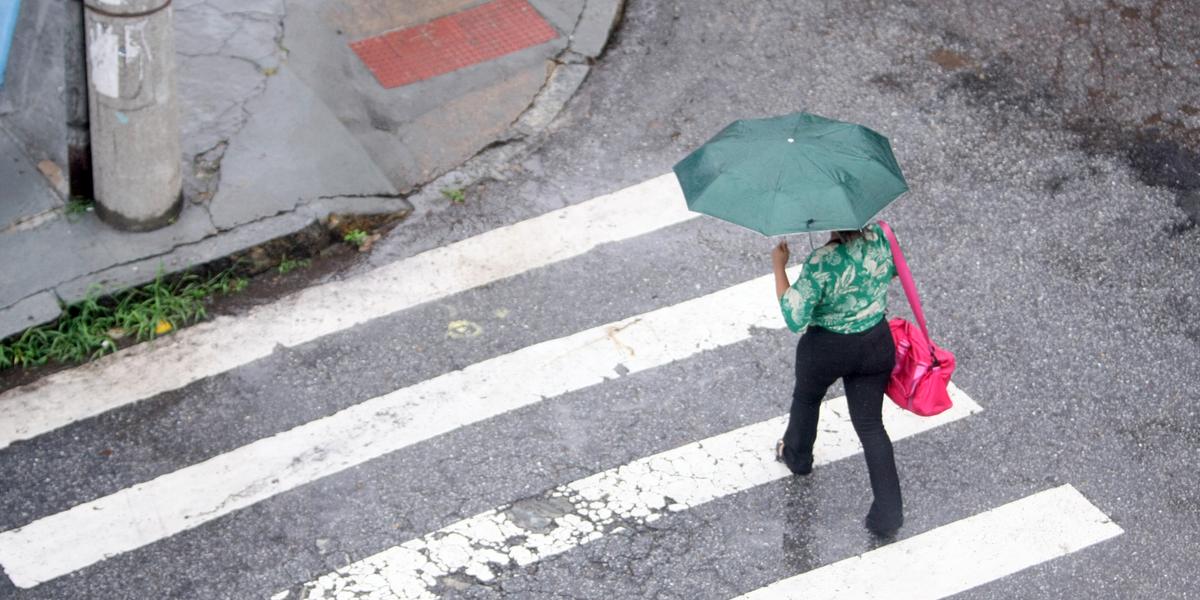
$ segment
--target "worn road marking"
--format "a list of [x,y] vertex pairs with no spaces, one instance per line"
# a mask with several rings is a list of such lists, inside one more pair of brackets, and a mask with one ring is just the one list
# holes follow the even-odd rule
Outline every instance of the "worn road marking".
[[[410,445],[517,408],[600,383],[621,373],[635,373],[748,339],[752,328],[782,328],[778,305],[770,293],[773,280],[768,275],[708,295],[528,347],[429,379],[203,461],[30,523],[24,527],[0,533],[0,564],[18,586],[29,587],[197,526],[270,497]],[[619,331],[619,344],[609,337],[613,330]]]
[[596,245],[628,239],[697,217],[687,209],[673,174],[667,174],[619,191],[398,261],[351,279],[316,286],[236,317],[221,317],[149,343],[138,345],[79,367],[48,376],[35,383],[0,394],[0,449],[80,420],[156,395],[269,356],[277,346],[292,347],[358,324],[586,253]]
[[1058,558],[1122,534],[1123,530],[1070,485],[1063,485],[854,557],[786,579],[742,596],[738,600],[773,600],[810,598],[860,600],[880,599],[931,600],[947,597],[1053,559]]
[[[541,496],[492,509],[351,564],[303,586],[299,597],[307,599],[365,598],[414,600],[437,598],[435,590],[445,577],[489,583],[504,569],[525,566],[603,537],[607,534],[652,522],[671,512],[683,510],[787,476],[787,468],[774,460],[773,447],[786,425],[786,416],[755,424],[648,457],[551,489]],[[846,411],[844,396],[827,402],[815,454],[817,465],[831,462],[862,452]],[[886,402],[885,417],[891,437],[897,441],[979,412],[981,408],[958,388],[952,388],[955,407],[933,418],[924,418],[903,412]]]

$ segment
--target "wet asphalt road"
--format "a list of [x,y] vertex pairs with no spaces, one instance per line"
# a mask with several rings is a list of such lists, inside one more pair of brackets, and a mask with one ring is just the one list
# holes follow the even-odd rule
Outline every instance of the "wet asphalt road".
[[[870,125],[890,137],[913,190],[884,213],[905,241],[935,337],[958,355],[957,384],[985,409],[981,414],[896,444],[907,507],[906,535],[916,534],[1060,484],[1072,484],[1126,531],[1121,537],[960,594],[961,598],[1199,598],[1200,462],[1200,230],[1196,221],[1198,51],[1187,33],[1200,27],[1200,10],[1181,1],[1121,7],[1108,2],[1013,3],[987,8],[932,2],[633,2],[614,42],[540,149],[497,180],[470,188],[462,205],[448,203],[418,214],[377,246],[370,263],[382,264],[657,176],[732,119],[804,110]],[[763,330],[744,343],[586,389],[439,437],[31,590],[18,591],[0,578],[0,596],[19,598],[260,598],[451,522],[600,470],[779,414],[788,406],[793,335]],[[360,326],[0,451],[0,525],[5,530],[184,466],[375,396],[531,344],[712,292],[769,272],[768,241],[713,221],[699,219]],[[635,535],[613,536],[504,578],[499,585],[446,589],[449,598],[726,598],[872,548],[860,524],[870,499],[861,458],[821,468],[812,478],[776,482],[681,513]],[[484,334],[465,340],[446,337],[446,323],[460,317],[478,322]],[[892,306],[906,313],[898,285]]]
[[[472,190],[477,201],[466,210],[429,217],[444,227],[406,229],[384,250],[456,238],[496,215],[505,222],[545,208],[524,202],[528,197],[572,202],[659,174],[733,119],[803,110],[867,124],[890,136],[913,190],[885,213],[906,240],[936,336],[960,358],[956,380],[986,411],[956,435],[903,442],[900,457],[912,528],[944,523],[1055,484],[1072,483],[1127,530],[1111,543],[966,593],[962,597],[1200,597],[1194,557],[1200,554],[1200,477],[1194,467],[1200,459],[1200,148],[1200,42],[1200,8],[1191,3],[1031,3],[852,2],[631,2],[615,42],[543,150],[511,173],[511,180]],[[597,565],[648,573],[689,573],[669,579],[727,582],[723,562],[777,569],[779,548],[714,560],[701,549],[719,538],[665,534],[661,553],[629,542],[615,561],[596,554],[566,563],[558,573],[523,576],[531,591],[553,589],[585,572],[601,590],[622,578]],[[695,519],[720,523],[721,531],[766,529],[777,536],[784,507],[813,498],[809,511],[835,511],[829,500],[863,493],[852,479],[830,477],[811,489],[780,485],[767,494]],[[767,242],[707,224],[698,228],[697,245],[724,248],[725,262],[768,269]],[[769,367],[707,378],[714,384],[762,392],[786,378],[787,349]],[[855,520],[847,513],[837,525],[810,537],[816,557],[861,543],[847,531]],[[674,258],[679,276],[660,281],[664,288],[687,286],[698,276],[693,262],[709,259],[686,252]],[[704,593],[650,586],[639,576],[615,588],[633,595]],[[623,282],[583,275],[580,282],[602,298],[622,295]],[[892,306],[904,307],[903,297],[893,289]]]

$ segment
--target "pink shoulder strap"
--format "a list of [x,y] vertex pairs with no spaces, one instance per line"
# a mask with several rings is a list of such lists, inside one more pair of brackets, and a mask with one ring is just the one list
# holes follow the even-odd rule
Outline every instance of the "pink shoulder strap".
[[932,343],[927,327],[926,321],[914,281],[898,242],[889,225],[884,221],[880,220],[878,222],[889,242],[892,252],[894,264],[915,318],[931,347]]

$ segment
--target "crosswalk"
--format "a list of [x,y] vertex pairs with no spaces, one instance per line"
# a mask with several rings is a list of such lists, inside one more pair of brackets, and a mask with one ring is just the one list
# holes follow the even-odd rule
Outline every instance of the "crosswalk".
[[[389,549],[319,580],[306,590],[306,598],[337,598],[341,593],[370,597],[430,598],[438,578],[460,571],[487,583],[496,577],[494,571],[512,564],[523,567],[602,537],[605,533],[652,522],[669,513],[680,511],[787,476],[788,470],[762,449],[770,448],[787,422],[784,415],[658,454],[547,491],[544,502],[561,504],[564,513],[554,519],[554,527],[544,534],[521,523],[508,505],[482,513],[423,537]],[[843,397],[830,401],[825,409],[833,416],[814,451],[816,465],[826,464],[860,452]],[[932,419],[922,419],[889,408],[890,436],[898,440],[968,416],[981,410],[969,397],[954,388],[955,408]]]
[[[280,347],[293,347],[364,322],[579,255],[599,245],[625,240],[697,217],[687,211],[672,175],[664,175],[631,187],[385,266],[349,281],[316,286],[238,317],[222,317],[194,326],[175,335],[135,347],[75,369],[49,376],[35,386],[36,393],[21,389],[0,394],[0,449],[10,444],[122,406],[252,362],[275,352]],[[163,364],[183,364],[186,368],[158,371],[153,379],[141,375]]]
[[[777,335],[783,326],[768,277],[758,276],[711,292],[510,350],[387,392],[142,479],[124,480],[113,489],[28,519],[0,533],[0,566],[20,597],[48,589],[78,597],[109,597],[95,581],[119,581],[127,569],[176,562],[156,559],[158,550],[185,535],[201,544],[232,521],[331,499],[316,497],[319,483],[354,471],[373,485],[390,485],[369,473],[456,432],[502,422],[518,429],[521,411],[550,412],[562,398],[603,393],[610,385],[660,376],[669,367],[742,352],[760,335]],[[203,394],[187,386],[247,369],[288,348],[324,343],[354,328],[519,276],[540,276],[548,269],[564,269],[604,244],[627,244],[675,229],[696,226],[671,175],[665,176],[408,258],[345,281],[315,287],[236,317],[224,317],[0,395],[0,466],[38,460],[34,442],[126,412],[165,396],[203,404]],[[410,536],[354,546],[333,569],[324,561],[256,574],[253,598],[436,598],[454,584],[488,586],[518,572],[611,536],[637,536],[644,526],[733,495],[753,492],[789,475],[770,453],[787,417],[775,415],[765,420],[744,418],[729,430],[650,452],[572,480],[562,480],[520,498],[496,498],[491,508]],[[826,590],[812,597],[944,597],[1071,553],[1120,534],[1121,530],[1076,490],[1065,484],[837,562],[741,593],[750,598],[788,598],[794,589]],[[954,387],[955,409],[934,418],[919,418],[888,407],[885,421],[894,440],[927,435],[946,425],[986,418],[985,407]],[[826,402],[817,452],[818,464],[831,465],[860,452],[841,398]],[[901,561],[920,566],[891,579],[876,577],[882,565]],[[192,565],[209,584],[246,573],[203,573],[204,565]],[[699,393],[697,402],[724,402]],[[935,560],[949,552],[955,560]]]
[[1046,490],[962,520],[867,553],[791,577],[739,597],[739,600],[778,600],[792,598],[854,599],[876,599],[902,597],[914,600],[943,598],[1120,535],[1123,531],[1069,484]]

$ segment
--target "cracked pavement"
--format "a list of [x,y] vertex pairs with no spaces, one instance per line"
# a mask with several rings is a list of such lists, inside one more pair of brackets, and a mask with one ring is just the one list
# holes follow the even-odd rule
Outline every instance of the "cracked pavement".
[[628,530],[641,531],[665,515],[697,506],[730,492],[721,481],[733,470],[742,478],[769,480],[781,477],[783,470],[764,449],[769,447],[783,421],[778,421],[727,441],[716,449],[695,444],[636,461],[627,465],[548,490],[542,494],[488,511],[388,550],[317,581],[302,591],[302,598],[370,597],[421,600],[438,597],[448,577],[464,584],[490,585],[502,571],[523,567],[613,534]]
[[[420,214],[445,208],[441,189],[469,185],[535,149],[541,135],[587,75],[590,61],[600,54],[620,8],[620,0],[537,0],[538,8],[562,33],[553,41],[440,77],[391,90],[384,90],[349,48],[349,42],[413,23],[411,14],[382,16],[375,0],[345,0],[335,3],[312,0],[180,0],[173,4],[181,111],[185,208],[176,223],[162,230],[133,236],[110,230],[91,213],[69,216],[60,208],[0,233],[0,251],[13,254],[40,254],[48,269],[30,270],[11,265],[0,274],[12,282],[0,292],[0,337],[59,315],[59,303],[81,300],[93,285],[108,293],[151,280],[160,269],[168,273],[207,263],[300,230],[331,214]],[[430,18],[455,7],[419,0],[405,5]]]
[[184,164],[193,166],[185,171],[185,197],[200,205],[212,198],[219,184],[220,165],[230,141],[241,131],[251,116],[246,104],[265,91],[269,77],[277,72],[286,57],[284,41],[285,0],[257,0],[245,2],[210,0],[178,0],[174,5],[178,78],[184,146]]

